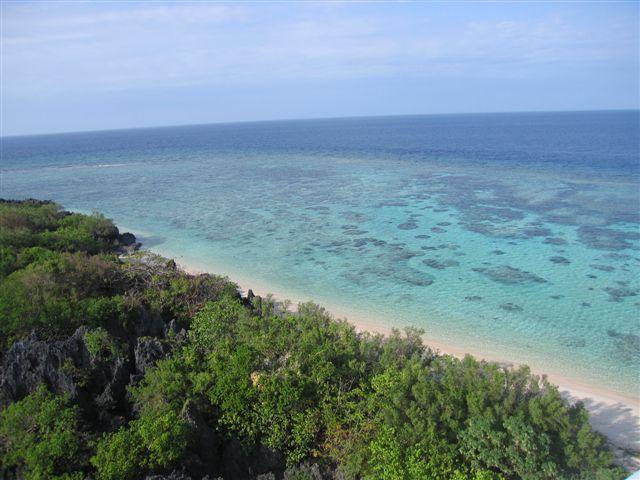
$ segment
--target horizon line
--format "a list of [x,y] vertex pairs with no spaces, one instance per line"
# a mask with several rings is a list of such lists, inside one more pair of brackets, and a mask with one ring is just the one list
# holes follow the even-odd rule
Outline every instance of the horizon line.
[[80,134],[152,129],[174,128],[202,126],[250,124],[261,123],[268,123],[323,120],[340,120],[397,117],[447,116],[478,115],[507,114],[561,113],[636,112],[640,112],[640,107],[632,108],[593,109],[565,110],[516,110],[494,111],[448,112],[393,114],[354,115],[338,116],[302,117],[274,118],[274,119],[251,120],[223,121],[198,123],[185,123],[165,125],[155,125],[79,130],[62,131],[39,133],[33,133],[6,135],[0,135],[1,139],[42,136],[46,136]]

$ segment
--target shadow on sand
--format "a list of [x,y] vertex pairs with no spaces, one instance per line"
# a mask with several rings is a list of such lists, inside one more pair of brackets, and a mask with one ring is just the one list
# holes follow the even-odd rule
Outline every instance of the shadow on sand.
[[588,398],[577,398],[567,391],[561,390],[562,395],[572,403],[581,401],[590,414],[590,421],[594,429],[606,436],[609,441],[615,447],[615,452],[622,464],[634,470],[640,469],[640,418],[633,408],[622,403],[609,404]]

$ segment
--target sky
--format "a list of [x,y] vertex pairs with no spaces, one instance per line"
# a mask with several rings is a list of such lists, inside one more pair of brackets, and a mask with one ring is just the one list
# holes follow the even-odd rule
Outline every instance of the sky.
[[168,125],[302,118],[406,114],[558,110],[631,109],[639,106],[639,3],[635,1],[577,2],[361,2],[89,2],[34,2],[1,0],[0,59],[0,135],[12,135]]

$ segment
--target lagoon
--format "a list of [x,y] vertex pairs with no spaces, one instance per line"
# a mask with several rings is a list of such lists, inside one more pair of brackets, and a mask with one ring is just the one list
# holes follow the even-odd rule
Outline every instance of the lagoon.
[[99,210],[137,231],[147,247],[201,269],[216,271],[297,299],[310,299],[385,327],[412,325],[425,329],[427,342],[530,365],[537,371],[547,372],[630,397],[640,396],[640,215],[639,116],[637,111],[443,115],[282,121],[172,127],[2,138],[1,196],[7,198],[46,197],[78,211]]

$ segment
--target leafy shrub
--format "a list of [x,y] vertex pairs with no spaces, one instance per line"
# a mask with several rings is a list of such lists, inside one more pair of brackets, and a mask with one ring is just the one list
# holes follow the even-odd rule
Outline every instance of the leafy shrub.
[[15,270],[17,262],[17,258],[15,253],[11,247],[0,246],[0,279],[4,278]]
[[52,251],[42,247],[36,246],[25,248],[20,251],[17,263],[17,268],[24,268],[32,264],[42,263],[55,261],[58,255]]
[[118,236],[118,231],[112,221],[99,214],[87,215],[65,213],[57,204],[49,202],[22,202],[0,201],[0,245],[22,248],[32,246],[41,246],[57,251],[84,251],[91,254],[107,252],[112,249],[113,241]]
[[147,414],[143,414],[140,418],[129,423],[128,427],[123,427],[114,433],[105,435],[97,445],[96,455],[91,458],[91,464],[96,468],[97,480],[125,480],[139,478],[146,472],[165,471],[181,458],[188,446],[188,426],[173,410],[166,410],[161,412],[149,410]]
[[68,407],[63,397],[51,395],[43,385],[34,393],[11,405],[0,413],[0,465],[18,471],[25,480],[74,480],[84,478],[84,473],[75,470],[78,466],[79,454],[81,447],[81,436],[78,431],[78,419],[75,407]]
[[108,332],[103,327],[98,327],[86,332],[84,338],[86,347],[92,357],[107,360],[117,356],[117,347]]
[[258,442],[284,454],[291,466],[315,452],[338,464],[345,478],[427,478],[436,480],[471,478],[498,480],[502,478],[573,479],[594,475],[604,478],[622,478],[622,470],[612,466],[612,455],[603,447],[602,437],[591,430],[582,406],[568,406],[556,389],[524,368],[509,370],[492,363],[479,362],[470,357],[461,360],[437,355],[422,345],[419,330],[408,329],[403,336],[396,332],[388,338],[355,334],[352,326],[331,320],[320,308],[302,304],[297,315],[249,313],[237,299],[225,298],[205,306],[192,321],[189,343],[181,355],[196,360],[187,363],[196,393],[203,394],[217,413],[217,427],[234,433],[250,444]]
[[28,253],[39,259],[31,262],[24,268],[15,271],[0,282],[0,314],[5,319],[0,324],[0,332],[6,339],[25,334],[34,328],[40,328],[51,333],[67,333],[81,324],[106,325],[112,322],[120,323],[125,322],[126,316],[121,297],[109,298],[108,295],[122,291],[118,266],[114,262],[99,256],[87,256],[82,253],[56,253],[41,249],[29,249]]
[[58,223],[65,215],[58,205],[52,203],[27,201],[23,202],[0,201],[0,244],[17,248],[39,244],[39,234],[45,231],[55,229]]
[[65,217],[60,221],[56,230],[47,231],[43,232],[40,236],[42,243],[52,249],[60,251],[67,251],[71,252],[82,251],[93,254],[109,251],[118,234],[118,230],[112,222],[99,214],[94,214],[90,216],[77,214],[72,214]]
[[224,277],[209,275],[202,275],[193,277],[180,272],[170,271],[155,275],[144,292],[142,298],[150,308],[164,316],[177,319],[187,323],[207,302],[214,301],[226,296],[234,298],[238,297],[237,286]]
[[110,331],[127,331],[130,327],[133,315],[125,297],[121,295],[115,295],[111,297],[94,297],[83,299],[78,302],[78,311],[86,325],[95,326],[103,327]]
[[31,265],[28,268],[16,271],[11,274],[0,283],[0,316],[4,319],[0,324],[0,335],[9,345],[12,338],[28,333],[32,328],[39,327],[49,331],[65,331],[76,323],[73,321],[74,313],[72,300],[61,295],[56,290],[56,283],[51,274],[40,267]]
[[182,359],[178,357],[172,357],[158,362],[145,376],[140,385],[132,388],[132,393],[137,405],[140,410],[147,408],[161,409],[167,407],[177,411],[181,409],[185,401],[190,395],[190,385],[188,373]]

